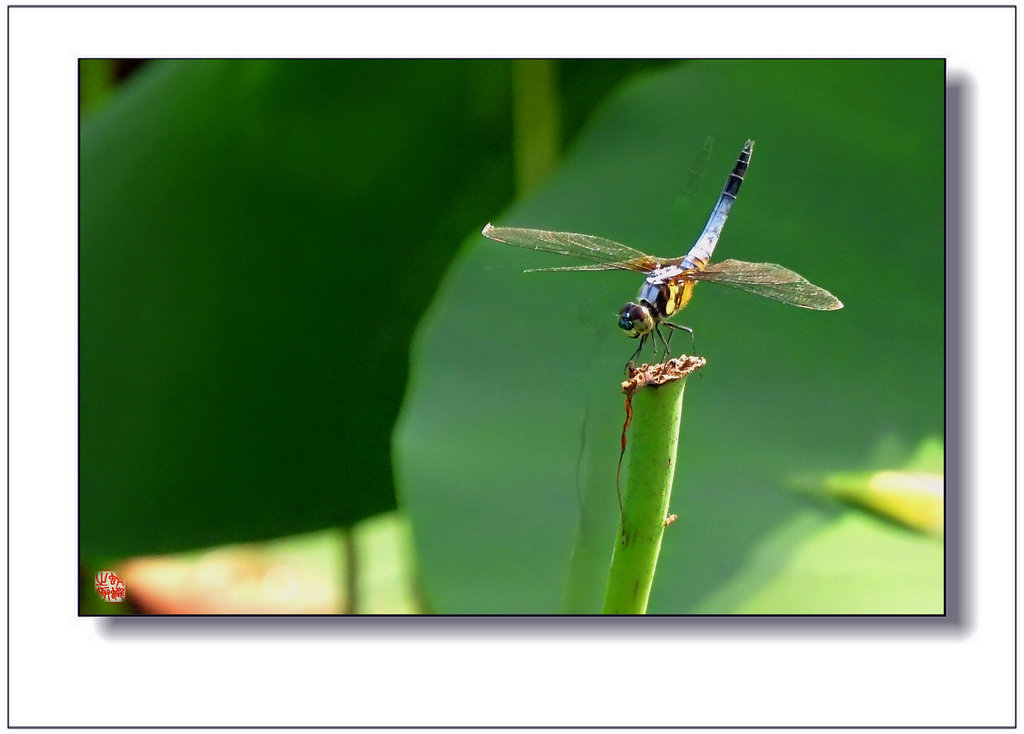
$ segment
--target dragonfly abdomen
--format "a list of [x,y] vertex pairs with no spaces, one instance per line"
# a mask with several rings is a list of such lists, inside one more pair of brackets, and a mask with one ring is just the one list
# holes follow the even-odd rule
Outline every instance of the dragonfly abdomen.
[[720,199],[728,199],[731,204],[736,198],[749,164],[753,148],[753,141],[748,141],[741,152],[733,169],[730,173],[721,195]]
[[745,176],[753,152],[754,141],[748,139],[727,179],[727,180],[704,229],[697,241],[681,262],[682,269],[703,269],[709,262],[728,216]]

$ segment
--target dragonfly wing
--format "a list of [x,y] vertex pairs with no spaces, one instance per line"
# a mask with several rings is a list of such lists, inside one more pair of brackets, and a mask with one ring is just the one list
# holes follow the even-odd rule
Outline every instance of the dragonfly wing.
[[634,260],[625,262],[603,263],[595,263],[586,265],[539,268],[533,268],[527,269],[523,272],[556,272],[589,271],[630,270],[640,272],[647,272],[658,267],[657,263],[653,263],[648,267],[641,264],[636,264]]
[[606,270],[626,270],[645,272],[659,267],[658,259],[626,245],[603,238],[585,234],[518,228],[495,227],[489,224],[483,229],[482,234],[490,239],[523,248],[580,258],[590,261],[591,265],[535,269],[541,271]]
[[693,279],[717,283],[735,288],[791,305],[816,310],[837,310],[843,307],[842,302],[828,291],[813,284],[795,272],[776,264],[766,263],[752,263],[735,260],[726,260],[708,266],[703,270],[688,272],[687,276]]

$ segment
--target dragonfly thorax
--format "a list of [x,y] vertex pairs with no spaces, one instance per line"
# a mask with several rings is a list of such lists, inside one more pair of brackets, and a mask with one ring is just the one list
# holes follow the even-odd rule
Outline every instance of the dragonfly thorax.
[[638,338],[651,332],[656,326],[655,314],[654,308],[645,300],[641,299],[639,303],[627,303],[622,309],[619,316],[618,324],[627,334],[631,338]]

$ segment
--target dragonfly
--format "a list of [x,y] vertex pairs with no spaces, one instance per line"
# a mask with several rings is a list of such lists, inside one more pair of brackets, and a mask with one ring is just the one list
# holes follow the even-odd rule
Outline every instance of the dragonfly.
[[844,304],[830,292],[813,284],[795,272],[774,263],[751,263],[732,259],[711,263],[711,258],[748,168],[755,144],[753,140],[747,140],[698,239],[685,256],[672,258],[656,257],[612,240],[588,234],[486,225],[481,234],[493,240],[518,247],[574,257],[589,262],[582,265],[530,269],[526,272],[627,270],[644,274],[645,279],[636,301],[627,303],[618,314],[618,326],[631,338],[641,340],[630,362],[641,352],[650,337],[657,355],[657,342],[652,335],[660,339],[668,356],[671,330],[667,341],[659,327],[690,332],[692,339],[693,329],[668,321],[690,302],[697,282],[705,281],[731,287],[793,306],[820,311],[840,310]]

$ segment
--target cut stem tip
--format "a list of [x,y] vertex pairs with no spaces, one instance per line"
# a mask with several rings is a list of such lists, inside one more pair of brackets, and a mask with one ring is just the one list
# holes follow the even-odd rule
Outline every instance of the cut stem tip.
[[628,369],[628,379],[622,382],[623,393],[630,395],[640,387],[658,387],[679,380],[700,369],[707,363],[703,357],[696,356],[682,355],[664,362],[651,365],[645,363],[639,366],[630,365]]

